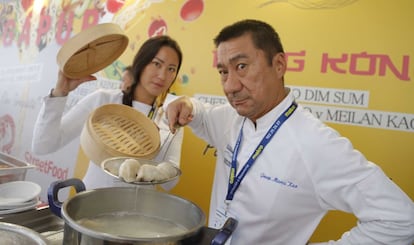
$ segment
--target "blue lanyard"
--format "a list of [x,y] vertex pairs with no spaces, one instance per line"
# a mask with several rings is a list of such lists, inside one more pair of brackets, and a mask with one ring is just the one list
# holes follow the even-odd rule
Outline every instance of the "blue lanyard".
[[293,113],[297,107],[297,103],[293,102],[279,117],[273,124],[249,158],[247,162],[241,170],[239,174],[235,176],[237,168],[237,158],[242,140],[243,134],[244,120],[238,137],[236,142],[232,159],[230,171],[229,180],[228,190],[226,198],[227,201],[233,200],[234,195],[244,177],[245,177],[248,171],[253,165],[255,161],[258,157],[263,151],[265,147],[270,141],[280,127]]

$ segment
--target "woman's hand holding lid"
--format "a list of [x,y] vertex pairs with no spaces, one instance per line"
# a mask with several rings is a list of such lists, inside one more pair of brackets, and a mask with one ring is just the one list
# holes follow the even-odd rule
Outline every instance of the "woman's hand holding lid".
[[51,95],[53,97],[61,97],[66,96],[72,91],[78,87],[81,84],[85,82],[90,81],[96,80],[96,76],[89,75],[85,77],[77,79],[73,79],[69,78],[61,71],[59,71],[58,78],[58,80],[54,89],[52,90]]

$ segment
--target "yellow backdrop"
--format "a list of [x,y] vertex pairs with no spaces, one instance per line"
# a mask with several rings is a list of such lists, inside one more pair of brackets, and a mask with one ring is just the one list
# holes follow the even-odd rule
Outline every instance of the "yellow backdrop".
[[[381,125],[372,125],[368,119],[363,124],[353,124],[348,121],[328,121],[327,123],[352,140],[355,146],[371,160],[381,166],[388,175],[412,198],[414,198],[414,153],[412,149],[414,144],[414,100],[412,96],[414,89],[412,79],[414,68],[410,62],[414,55],[414,34],[412,26],[414,22],[414,1],[362,0],[335,1],[321,0],[286,0],[282,1],[250,0],[208,0],[172,1],[127,1],[111,20],[121,24],[130,38],[130,43],[127,50],[119,60],[124,64],[129,64],[132,60],[137,48],[149,35],[159,32],[167,33],[178,40],[184,52],[184,60],[179,79],[172,89],[178,94],[188,94],[222,95],[218,74],[214,67],[214,48],[212,39],[223,26],[244,18],[257,18],[271,23],[280,34],[286,50],[290,54],[288,63],[290,68],[285,79],[288,86],[299,86],[308,88],[347,89],[354,91],[365,91],[369,96],[358,108],[343,104],[341,108],[362,109],[369,115],[376,113],[383,115]],[[207,147],[206,143],[195,137],[189,129],[185,129],[185,135],[181,163],[183,174],[179,183],[171,192],[194,202],[208,213],[210,191],[215,163],[214,149]],[[317,241],[336,239],[346,230],[355,225],[355,218],[351,215],[338,212],[330,212],[320,225],[312,240]],[[83,175],[85,158],[79,155],[77,175]],[[385,120],[386,115],[395,113],[398,117],[398,121]],[[305,99],[301,103],[318,106],[318,102]],[[337,104],[331,105],[322,103],[322,106],[338,106]],[[336,59],[338,63],[331,64]]]

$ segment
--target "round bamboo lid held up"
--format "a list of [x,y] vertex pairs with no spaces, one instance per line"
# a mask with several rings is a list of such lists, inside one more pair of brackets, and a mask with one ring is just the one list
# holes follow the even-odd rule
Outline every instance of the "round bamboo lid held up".
[[84,30],[80,32],[71,38],[62,46],[57,55],[57,63],[64,74],[70,78],[80,78],[94,73],[106,67],[119,58],[126,48],[128,43],[128,38],[117,24],[113,23],[103,23]]

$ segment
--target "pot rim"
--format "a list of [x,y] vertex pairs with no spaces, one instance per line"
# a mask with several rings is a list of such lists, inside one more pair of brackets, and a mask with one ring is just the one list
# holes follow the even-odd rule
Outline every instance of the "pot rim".
[[13,232],[20,235],[32,240],[38,244],[42,245],[46,245],[48,244],[47,240],[40,235],[40,234],[33,230],[23,226],[11,223],[4,222],[0,221],[0,230]]
[[110,187],[108,188],[102,188],[91,190],[82,191],[71,197],[63,203],[61,211],[61,215],[65,222],[65,225],[68,225],[77,231],[88,236],[99,239],[114,242],[166,242],[179,241],[186,238],[193,236],[200,232],[202,228],[206,222],[206,217],[203,211],[193,202],[175,195],[154,190],[150,189],[142,189],[142,191],[148,191],[155,192],[160,195],[165,195],[171,198],[186,202],[192,206],[194,206],[199,212],[200,220],[198,224],[181,233],[175,235],[158,237],[139,237],[121,236],[99,231],[94,230],[81,225],[66,212],[68,206],[71,202],[75,201],[85,195],[91,195],[91,193],[98,192],[114,190],[127,189],[135,189],[138,187]]

